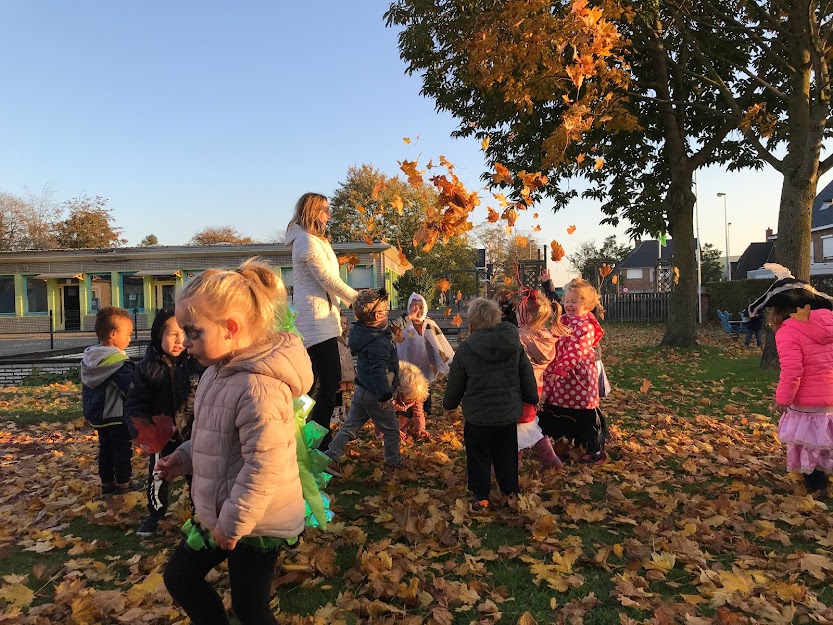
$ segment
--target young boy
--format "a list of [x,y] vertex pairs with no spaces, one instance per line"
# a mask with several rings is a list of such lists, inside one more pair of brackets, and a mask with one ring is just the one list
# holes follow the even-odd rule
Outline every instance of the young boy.
[[143,488],[131,482],[131,458],[132,452],[131,437],[123,416],[123,403],[133,377],[134,367],[124,351],[130,343],[133,325],[129,311],[116,307],[106,307],[96,314],[95,329],[100,344],[85,349],[81,365],[82,396],[83,414],[97,432],[99,443],[99,471],[102,495],[122,494]]
[[388,309],[387,294],[385,290],[367,289],[360,291],[353,305],[356,320],[350,332],[348,343],[351,352],[357,356],[355,389],[347,418],[325,452],[332,460],[326,471],[335,476],[341,476],[339,463],[349,442],[356,438],[359,431],[368,420],[372,420],[383,435],[386,472],[394,471],[400,464],[400,441],[399,426],[392,402],[393,395],[398,385],[398,358],[388,321]]
[[469,488],[474,495],[473,510],[478,511],[489,508],[490,474],[493,465],[499,487],[505,495],[517,494],[519,490],[518,479],[517,423],[522,414],[524,403],[536,405],[538,401],[537,384],[532,367],[520,343],[518,329],[510,321],[501,321],[501,310],[497,302],[477,297],[468,305],[469,338],[459,347],[451,364],[443,405],[448,410],[455,409],[463,399],[464,433]]
[[189,439],[194,416],[194,401],[200,378],[205,369],[185,350],[184,343],[185,335],[175,318],[173,309],[162,309],[156,313],[151,329],[151,342],[142,361],[137,365],[124,407],[124,413],[130,427],[129,419],[138,418],[149,420],[154,416],[162,414],[170,416],[175,422],[176,431],[160,453],[150,455],[146,490],[148,499],[148,516],[144,518],[136,531],[137,536],[148,537],[156,533],[158,524],[166,512],[169,500],[169,483],[154,476],[154,468],[157,460],[174,452],[184,441]]

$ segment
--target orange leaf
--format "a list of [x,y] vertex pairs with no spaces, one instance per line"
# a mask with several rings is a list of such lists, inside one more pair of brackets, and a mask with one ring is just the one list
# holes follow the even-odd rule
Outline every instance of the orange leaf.
[[488,214],[487,218],[488,222],[493,223],[497,222],[500,218],[500,214],[496,211],[490,207],[488,207]]
[[408,177],[408,181],[412,186],[417,187],[423,184],[422,172],[417,169],[417,161],[409,161],[405,160],[400,163],[400,168]]
[[790,313],[790,317],[798,321],[803,322],[808,322],[810,315],[810,306],[809,304],[801,308],[798,308],[795,313]]
[[577,164],[581,165],[585,159],[585,154],[581,153],[576,158],[576,160]]
[[362,205],[356,205],[356,210],[361,213],[365,215],[367,211],[366,210]]
[[407,137],[405,137],[404,136],[403,141],[406,145],[411,143],[411,139]]
[[565,256],[565,252],[562,246],[558,242],[553,240],[550,244],[551,250],[551,258],[554,262],[558,262],[562,260]]
[[680,273],[680,272],[679,268],[675,266],[676,267],[672,267],[673,279],[674,284],[677,285],[679,281]]
[[652,386],[651,382],[647,379],[643,379],[643,382],[640,388],[640,392],[645,393],[649,390]]
[[512,184],[512,176],[509,171],[505,166],[501,164],[496,162],[495,165],[495,172],[492,176],[492,179],[495,184]]
[[619,278],[619,276],[618,275],[614,275],[611,279],[611,283],[614,284],[618,284]]
[[403,215],[404,209],[404,204],[402,199],[397,193],[394,197],[391,203],[392,206],[400,216]]
[[444,316],[448,317],[449,316],[451,315],[452,309],[450,308],[448,308],[444,310]]
[[386,186],[383,180],[378,180],[374,186],[371,196],[373,200],[377,199],[379,194]]
[[401,264],[406,267],[410,266],[410,263],[401,246],[402,245],[397,245],[398,259]]
[[528,244],[528,238],[520,235],[515,236],[515,242],[517,246],[522,247],[526,247]]
[[487,135],[481,142],[481,146],[483,151],[486,151],[488,147],[490,142],[490,139]]
[[607,277],[613,270],[613,269],[609,264],[605,263],[604,262],[600,268],[599,266],[599,272],[602,277],[603,278]]
[[515,224],[518,217],[518,212],[511,208],[507,208],[502,215],[502,218],[508,222],[508,226],[512,228]]
[[460,302],[461,300],[463,295],[461,291],[459,289],[456,294],[455,300],[456,302]]
[[594,170],[598,170],[602,168],[604,165],[604,159],[600,157],[601,158],[597,158],[594,164]]
[[437,288],[442,292],[446,292],[450,289],[451,285],[450,281],[446,278],[443,278],[436,283]]
[[507,286],[511,286],[512,284],[512,278],[510,277],[505,277],[504,280],[504,284]]
[[462,324],[462,318],[459,313],[455,314],[451,321],[451,324],[459,328]]
[[538,224],[539,225],[535,225],[532,229],[534,230],[532,231],[538,232],[541,230],[541,226]]
[[539,215],[537,212],[533,214],[533,218],[536,219],[540,218],[539,217]]
[[576,231],[576,226],[574,225],[572,225],[567,228],[567,232],[570,236],[571,235]]

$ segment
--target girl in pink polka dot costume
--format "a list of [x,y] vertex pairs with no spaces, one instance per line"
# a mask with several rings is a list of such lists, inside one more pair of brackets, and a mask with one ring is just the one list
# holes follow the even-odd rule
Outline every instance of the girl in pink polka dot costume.
[[599,410],[599,373],[597,369],[595,349],[605,334],[592,311],[600,305],[599,294],[589,282],[580,278],[566,284],[563,300],[565,314],[561,319],[571,333],[558,339],[556,356],[548,366],[543,375],[543,407],[539,414],[539,422],[543,433],[556,439],[564,436],[583,446],[587,452],[582,461],[591,465],[606,460],[604,449],[606,434],[603,418]]

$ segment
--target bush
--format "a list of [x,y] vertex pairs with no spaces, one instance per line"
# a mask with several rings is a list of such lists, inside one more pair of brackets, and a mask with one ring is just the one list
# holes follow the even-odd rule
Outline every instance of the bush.
[[31,387],[36,386],[43,386],[52,384],[58,382],[71,382],[80,383],[80,368],[72,368],[63,373],[55,373],[43,371],[41,368],[34,367],[31,374],[25,377],[21,382],[21,386]]
[[[710,322],[719,322],[715,311],[718,309],[730,312],[733,319],[739,319],[740,312],[761,295],[772,285],[774,279],[749,279],[747,280],[736,280],[704,284],[704,289],[709,296],[706,320]],[[833,275],[812,277],[811,284],[817,289],[828,294],[833,294]]]

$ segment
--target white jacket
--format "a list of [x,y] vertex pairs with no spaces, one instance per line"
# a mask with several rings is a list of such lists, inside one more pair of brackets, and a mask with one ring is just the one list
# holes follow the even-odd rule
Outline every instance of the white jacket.
[[304,344],[307,348],[339,336],[341,332],[339,304],[342,300],[351,305],[358,293],[340,279],[338,261],[328,241],[307,232],[299,224],[291,224],[287,230],[285,241],[292,249],[293,281],[293,305],[297,311],[296,326],[304,338]]

